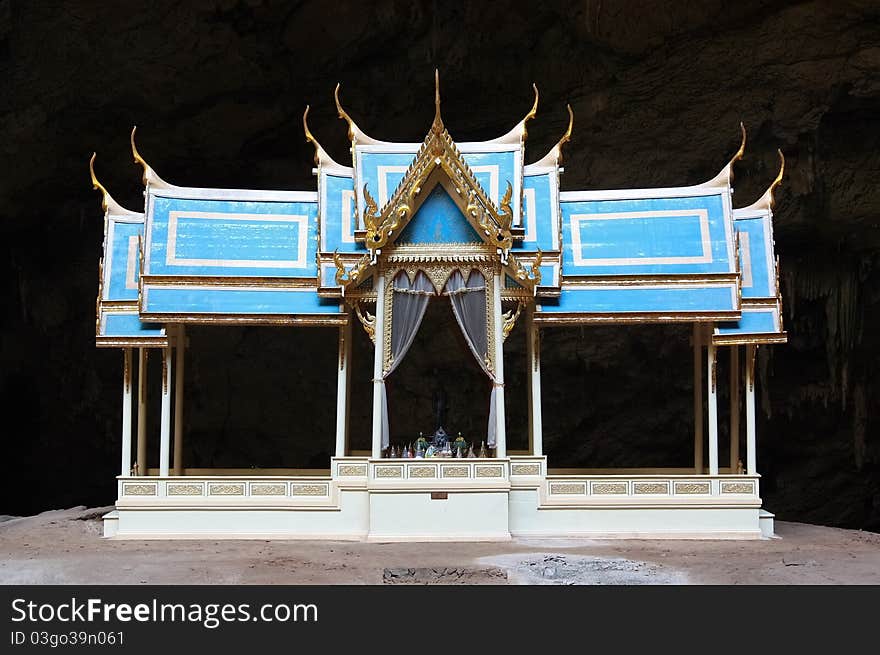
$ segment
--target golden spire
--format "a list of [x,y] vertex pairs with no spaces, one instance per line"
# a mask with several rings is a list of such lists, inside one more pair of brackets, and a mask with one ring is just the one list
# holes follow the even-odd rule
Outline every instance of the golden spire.
[[432,126],[432,130],[439,133],[444,129],[443,123],[441,115],[440,102],[439,77],[439,71],[435,67],[435,117]]
[[130,141],[134,163],[139,164],[143,169],[142,183],[145,185],[149,184],[155,187],[169,187],[171,186],[159,177],[148,163],[144,159],[140,154],[137,149],[135,141],[135,136],[137,127],[133,126],[130,136]]

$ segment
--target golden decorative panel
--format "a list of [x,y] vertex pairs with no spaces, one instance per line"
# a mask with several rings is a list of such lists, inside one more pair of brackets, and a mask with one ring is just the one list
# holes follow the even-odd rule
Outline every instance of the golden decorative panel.
[[245,486],[242,482],[242,484],[209,484],[209,495],[238,496],[244,496]]
[[478,466],[475,467],[475,476],[479,478],[489,478],[502,477],[502,466]]
[[123,495],[128,496],[153,496],[157,495],[157,486],[154,484],[123,484]]
[[251,483],[251,496],[285,496],[287,493],[287,485],[284,483]]
[[541,471],[540,464],[511,464],[511,475],[540,475]]
[[292,496],[325,496],[329,495],[329,489],[328,485],[322,484],[292,484]]
[[442,477],[447,478],[452,477],[456,477],[463,478],[469,477],[469,466],[442,466]]
[[674,488],[675,494],[684,495],[689,495],[710,494],[710,482],[683,482],[681,483],[675,483]]
[[754,485],[750,482],[721,482],[721,494],[754,494]]
[[550,495],[586,495],[586,483],[558,483],[554,484],[552,482],[549,486]]
[[403,470],[401,466],[377,466],[375,469],[375,478],[403,478]]
[[433,478],[437,476],[436,467],[432,466],[412,466],[409,470],[409,478]]
[[667,482],[633,482],[633,494],[644,495],[669,494],[669,487]]
[[623,495],[627,494],[627,482],[603,482],[601,483],[592,483],[591,493],[598,495]]
[[341,477],[362,477],[367,475],[367,469],[366,465],[340,465],[338,468],[338,475]]
[[167,486],[167,494],[170,496],[201,496],[204,492],[203,484],[173,484],[169,483]]

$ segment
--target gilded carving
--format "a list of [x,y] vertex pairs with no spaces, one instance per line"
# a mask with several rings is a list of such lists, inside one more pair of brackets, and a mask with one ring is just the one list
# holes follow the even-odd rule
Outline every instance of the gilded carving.
[[603,483],[593,483],[591,490],[593,494],[600,495],[625,495],[627,492],[627,482],[605,482]]
[[502,329],[502,334],[504,341],[508,336],[513,329],[517,320],[521,313],[524,304],[520,301],[517,305],[516,310],[510,310],[503,314],[504,321]]
[[203,494],[203,484],[171,484],[169,483],[167,487],[167,494],[170,496],[199,496]]
[[754,485],[750,482],[721,482],[721,494],[754,494]]
[[549,486],[550,494],[553,495],[586,495],[586,483],[551,483]]
[[540,475],[541,469],[540,464],[511,464],[511,475]]
[[409,469],[409,478],[432,478],[436,477],[436,467],[432,466],[411,466]]
[[372,342],[375,344],[375,324],[376,320],[374,315],[370,314],[367,310],[362,310],[360,301],[354,305],[356,315],[362,325],[364,330]]
[[252,483],[250,491],[252,496],[285,496],[287,493],[287,485],[284,483]]
[[469,466],[442,466],[442,477],[446,478],[453,477],[469,477]]
[[668,484],[664,482],[651,483],[647,482],[633,482],[633,493],[639,495],[645,495],[668,494],[669,490]]
[[401,466],[377,466],[375,469],[375,478],[403,478],[403,470]]
[[123,484],[123,495],[128,496],[153,496],[157,495],[157,486],[154,484]]
[[329,495],[329,489],[328,485],[322,484],[292,484],[292,496],[325,496]]
[[341,477],[362,477],[367,475],[367,469],[366,465],[339,465],[338,470],[338,475]]
[[494,477],[502,477],[502,467],[498,466],[483,466],[477,465],[475,468],[475,476],[479,478],[481,477],[485,478]]
[[243,496],[245,491],[245,484],[209,484],[209,495],[216,496],[216,495],[231,496]]
[[710,493],[710,482],[685,482],[683,483],[674,483],[674,489],[675,493],[681,495],[702,495]]

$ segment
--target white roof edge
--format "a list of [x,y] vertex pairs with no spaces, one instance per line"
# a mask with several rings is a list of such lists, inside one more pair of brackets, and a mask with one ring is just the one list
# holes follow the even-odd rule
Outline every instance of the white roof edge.
[[216,200],[282,201],[317,202],[318,198],[317,191],[266,190],[250,189],[227,189],[192,187],[162,187],[156,188],[151,185],[148,190],[151,195],[170,198]]
[[688,187],[664,187],[641,189],[584,190],[559,191],[560,202],[592,201],[599,200],[663,198],[719,195],[726,192],[725,187],[706,187],[700,185]]

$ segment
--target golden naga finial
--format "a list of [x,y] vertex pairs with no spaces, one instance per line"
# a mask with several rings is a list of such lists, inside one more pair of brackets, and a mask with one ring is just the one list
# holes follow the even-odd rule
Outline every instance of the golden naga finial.
[[135,138],[137,127],[133,126],[130,136],[130,141],[134,163],[141,165],[144,171],[142,179],[143,183],[147,185],[148,179],[148,172],[150,167],[140,154],[137,149],[135,141]]
[[93,189],[98,190],[102,193],[102,209],[105,213],[109,212],[115,215],[136,215],[139,214],[123,207],[117,202],[112,197],[104,186],[98,180],[94,171],[94,162],[96,158],[94,151],[89,161],[89,167],[90,177]]
[[532,107],[522,120],[523,131],[522,136],[523,141],[525,141],[528,135],[526,127],[528,121],[532,119],[536,116],[539,99],[539,90],[534,82],[532,86],[534,93],[534,101]]
[[130,141],[134,163],[139,164],[143,169],[142,181],[144,185],[150,184],[155,187],[167,187],[171,186],[159,177],[149,164],[143,158],[138,151],[135,142],[135,138],[137,127],[133,126],[130,136]]
[[777,149],[780,161],[780,169],[777,176],[771,184],[766,193],[769,195],[769,208],[772,209],[774,205],[774,200],[773,193],[776,188],[781,185],[784,176],[785,166],[785,159],[781,149]]
[[523,307],[523,303],[521,300],[517,305],[516,310],[510,310],[503,314],[502,338],[505,340],[513,329],[517,320],[521,313]]
[[94,163],[96,156],[96,152],[93,153],[89,161],[89,166],[90,176],[94,191],[99,189],[102,194],[102,209],[105,213],[108,208],[108,199],[110,196],[107,190],[97,179],[94,170]]
[[508,179],[505,193],[501,200],[499,207],[499,218],[502,220],[500,226],[502,230],[509,231],[513,220],[513,213],[511,205],[512,195],[512,185]]
[[316,165],[320,165],[320,152],[322,148],[309,129],[307,119],[310,107],[307,104],[303,116],[303,124],[306,141],[308,143],[312,143],[315,149],[314,161]]
[[573,112],[569,103],[566,106],[569,116],[569,121],[565,132],[557,143],[542,158],[530,165],[539,167],[550,166],[558,166],[562,161],[562,146],[569,141],[572,133],[573,123]]
[[334,98],[339,118],[345,120],[348,124],[348,132],[349,140],[354,141],[355,139],[356,126],[348,113],[343,108],[339,99],[339,91],[342,83],[337,83],[334,92]]
[[780,161],[780,169],[776,177],[769,187],[759,199],[752,204],[742,209],[747,210],[757,210],[772,211],[775,204],[774,193],[775,189],[781,184],[784,176],[785,166],[785,159],[781,150],[777,150]]
[[746,129],[742,121],[740,122],[741,136],[741,142],[737,151],[717,175],[707,182],[695,186],[700,187],[730,187],[733,180],[733,167],[736,162],[742,159],[744,154],[747,140],[747,136]]
[[731,164],[741,160],[744,154],[747,138],[746,129],[743,122],[741,120],[740,124],[741,132],[741,143],[739,148],[731,160]]
[[569,142],[572,134],[573,124],[573,112],[570,103],[566,105],[569,116],[569,122],[565,132],[555,147],[558,149],[558,157],[557,162],[562,163],[562,147],[564,144]]

